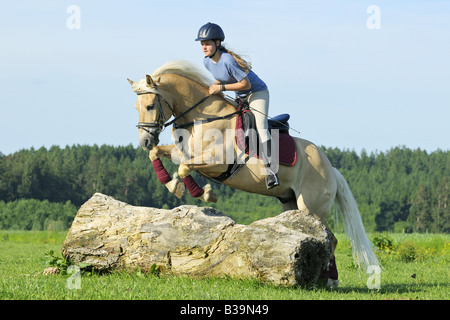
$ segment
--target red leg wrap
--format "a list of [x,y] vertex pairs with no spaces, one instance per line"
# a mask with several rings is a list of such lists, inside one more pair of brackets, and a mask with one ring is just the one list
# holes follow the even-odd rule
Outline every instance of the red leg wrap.
[[152,163],[154,169],[158,179],[162,184],[165,184],[171,181],[172,179],[165,168],[161,160],[159,159],[155,159]]
[[203,195],[204,191],[196,182],[192,176],[190,175],[186,176],[188,177],[182,178],[183,182],[189,191],[192,197],[199,197]]

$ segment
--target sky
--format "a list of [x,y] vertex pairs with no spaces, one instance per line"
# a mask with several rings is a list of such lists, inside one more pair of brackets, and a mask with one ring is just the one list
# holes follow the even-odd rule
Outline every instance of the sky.
[[[321,146],[367,152],[385,152],[396,146],[430,151],[450,150],[450,1],[352,0],[341,1],[321,0],[314,1],[282,0],[175,1],[131,0],[123,1],[35,0],[3,2],[0,16],[0,153],[11,154],[22,149],[83,144],[93,145],[138,146],[137,113],[134,107],[136,97],[126,79],[140,80],[166,62],[175,59],[188,60],[203,69],[203,54],[199,43],[194,41],[201,26],[210,21],[218,24],[224,29],[227,46],[251,61],[255,73],[268,85],[270,93],[269,117],[284,113],[291,114],[290,126],[298,132],[290,132]],[[173,143],[167,129],[162,135],[161,144]]]

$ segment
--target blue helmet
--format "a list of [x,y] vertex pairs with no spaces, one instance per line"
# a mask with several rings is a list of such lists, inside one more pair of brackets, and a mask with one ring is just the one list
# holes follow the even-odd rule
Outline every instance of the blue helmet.
[[200,28],[198,32],[198,36],[195,40],[195,41],[208,40],[219,40],[224,41],[225,37],[224,33],[222,29],[219,25],[212,23],[208,22],[208,23],[204,25]]

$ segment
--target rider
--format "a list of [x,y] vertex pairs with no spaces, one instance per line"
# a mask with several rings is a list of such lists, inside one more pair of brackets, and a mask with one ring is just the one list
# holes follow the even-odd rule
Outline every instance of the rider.
[[223,91],[235,91],[237,96],[247,101],[251,109],[255,110],[254,114],[258,132],[261,141],[267,153],[261,152],[267,171],[266,186],[270,189],[279,185],[278,177],[270,168],[271,164],[269,159],[271,150],[271,136],[268,129],[268,123],[267,118],[269,103],[269,92],[266,85],[251,69],[251,64],[242,59],[240,56],[231,51],[226,49],[222,44],[225,38],[224,32],[219,25],[212,23],[207,23],[199,29],[196,41],[201,41],[202,49],[205,55],[204,64],[216,80],[209,88],[209,94],[217,94]]

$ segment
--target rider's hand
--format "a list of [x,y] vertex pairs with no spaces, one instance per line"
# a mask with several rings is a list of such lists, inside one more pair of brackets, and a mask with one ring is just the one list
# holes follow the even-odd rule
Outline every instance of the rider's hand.
[[218,94],[222,92],[221,89],[221,85],[216,84],[212,84],[209,88],[209,94]]

